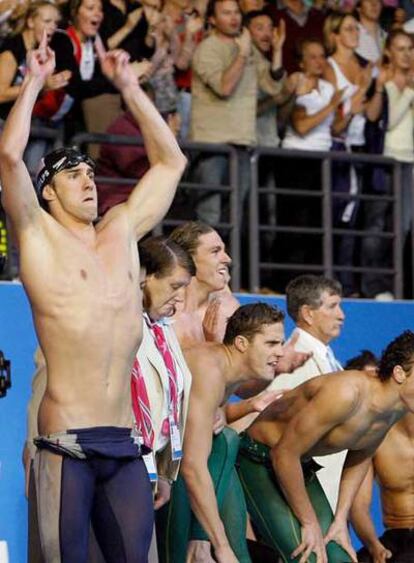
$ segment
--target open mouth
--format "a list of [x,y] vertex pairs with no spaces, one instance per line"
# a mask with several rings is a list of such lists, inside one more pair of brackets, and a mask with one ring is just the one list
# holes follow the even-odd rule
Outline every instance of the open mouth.
[[88,197],[83,200],[85,202],[94,202],[94,198],[92,197]]
[[276,368],[278,364],[278,360],[275,360],[271,362],[268,362],[268,365],[273,368]]

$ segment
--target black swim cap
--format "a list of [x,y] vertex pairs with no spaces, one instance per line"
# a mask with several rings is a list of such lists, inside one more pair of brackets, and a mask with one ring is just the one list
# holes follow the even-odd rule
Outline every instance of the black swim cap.
[[64,170],[72,168],[83,162],[90,166],[94,170],[96,165],[93,159],[74,148],[59,148],[46,155],[41,161],[40,169],[37,175],[35,188],[39,201],[44,208],[46,204],[42,194],[44,186],[48,184],[56,174]]

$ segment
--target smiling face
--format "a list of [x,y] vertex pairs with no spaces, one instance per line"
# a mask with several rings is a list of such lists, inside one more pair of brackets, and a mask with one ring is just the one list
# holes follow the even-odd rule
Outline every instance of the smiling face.
[[210,292],[217,291],[224,289],[228,281],[228,270],[231,263],[231,259],[225,250],[225,246],[219,234],[215,231],[210,232],[199,236],[198,241],[198,245],[194,254],[193,258],[196,268],[196,275],[197,281],[208,286]]
[[89,223],[94,221],[97,217],[97,192],[94,177],[94,171],[91,166],[83,162],[72,168],[66,169],[56,174],[50,184],[46,185],[43,191],[43,197],[48,203],[51,214],[56,217],[62,213],[69,215],[81,222]]
[[43,33],[46,32],[47,38],[47,42],[50,43],[50,41],[57,28],[60,18],[60,14],[58,8],[52,5],[45,5],[38,8],[35,14],[27,20],[27,28],[33,32],[35,44],[38,45],[43,37]]
[[83,0],[81,3],[75,19],[75,26],[82,40],[95,37],[103,20],[103,13],[101,0]]
[[156,321],[164,317],[169,317],[173,316],[176,310],[176,306],[184,300],[185,293],[185,289],[189,284],[191,280],[191,275],[186,269],[176,264],[171,271],[165,276],[158,278],[153,274],[146,277],[143,291],[144,295],[144,307],[152,321]]
[[260,331],[253,336],[248,342],[247,355],[247,360],[253,376],[258,379],[273,380],[275,376],[275,372],[279,359],[283,356],[284,328],[283,321],[276,323],[263,325]]

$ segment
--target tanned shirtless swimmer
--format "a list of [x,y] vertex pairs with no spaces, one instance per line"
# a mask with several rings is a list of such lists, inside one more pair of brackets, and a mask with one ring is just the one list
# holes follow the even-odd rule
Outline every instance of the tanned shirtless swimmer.
[[[358,371],[341,372],[317,377],[284,394],[281,399],[268,407],[256,420],[242,437],[239,460],[239,474],[245,493],[250,514],[265,541],[280,552],[283,561],[329,563],[340,563],[357,560],[348,535],[347,517],[355,495],[368,470],[372,456],[392,426],[409,411],[414,412],[414,332],[406,331],[388,345],[381,357],[378,373]],[[337,511],[334,516],[317,478],[317,468],[311,457],[326,455],[349,449],[342,473]]]
[[97,224],[97,198],[93,161],[76,150],[62,149],[46,156],[38,176],[35,190],[23,161],[23,153],[29,137],[33,106],[48,77],[54,72],[55,59],[44,37],[38,49],[28,54],[28,71],[17,99],[6,122],[0,143],[0,165],[3,205],[16,233],[20,250],[20,275],[31,304],[35,327],[47,364],[47,385],[38,416],[39,433],[35,468],[41,540],[46,562],[86,563],[90,521],[107,560],[122,563],[146,561],[151,538],[153,519],[151,489],[137,441],[131,436],[130,372],[142,335],[142,299],[139,291],[139,264],[136,243],[161,220],[169,207],[186,162],[169,128],[140,88],[123,51],[106,52],[98,45],[98,54],[103,72],[121,92],[125,103],[138,122],[143,135],[151,167],[134,189],[126,203],[112,208]]
[[[357,534],[365,546],[358,553],[358,560],[362,563],[411,563],[414,559],[414,413],[408,413],[397,423],[393,426],[376,452],[366,476],[354,500],[351,511],[351,522]],[[379,486],[381,500],[382,516],[385,530],[381,537],[378,537],[370,512],[374,478]]]

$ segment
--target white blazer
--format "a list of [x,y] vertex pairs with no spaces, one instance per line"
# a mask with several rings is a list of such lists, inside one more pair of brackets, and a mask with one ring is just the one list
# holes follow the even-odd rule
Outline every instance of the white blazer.
[[[167,396],[165,390],[169,387],[167,370],[162,356],[157,348],[150,330],[144,319],[143,326],[143,339],[136,355],[141,367],[147,390],[150,405],[152,421],[155,435],[154,444],[157,443],[166,409]],[[172,321],[166,321],[163,325],[164,334],[175,362],[182,375],[183,381],[183,397],[180,409],[180,422],[179,426],[181,442],[183,442],[191,384],[191,375],[172,326]],[[180,461],[172,461],[170,444],[160,452],[156,454],[157,468],[159,474],[170,479],[176,479],[179,469]]]

